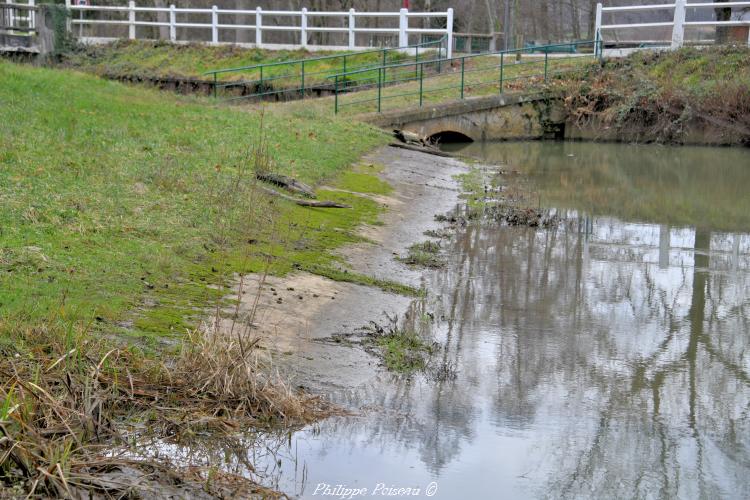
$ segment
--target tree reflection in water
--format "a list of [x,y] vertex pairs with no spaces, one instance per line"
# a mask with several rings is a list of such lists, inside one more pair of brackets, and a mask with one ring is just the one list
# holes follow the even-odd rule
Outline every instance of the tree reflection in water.
[[[449,248],[450,264],[427,278],[432,298],[415,301],[407,317],[412,327],[430,332],[444,347],[434,362],[451,362],[459,369],[456,381],[392,378],[335,397],[344,405],[363,410],[355,417],[336,418],[293,435],[273,474],[287,492],[309,496],[317,482],[371,487],[378,482],[407,486],[438,481],[438,498],[673,498],[750,498],[750,233],[749,161],[735,150],[641,150],[627,146],[511,145],[505,163],[526,166],[540,187],[540,200],[558,208],[568,222],[549,230],[471,226],[462,229]],[[571,155],[578,160],[577,171],[562,162]]]

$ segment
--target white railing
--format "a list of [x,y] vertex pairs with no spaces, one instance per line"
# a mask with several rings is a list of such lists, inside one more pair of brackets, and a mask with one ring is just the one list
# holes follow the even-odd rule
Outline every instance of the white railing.
[[[178,8],[173,5],[166,7],[137,7],[132,0],[125,6],[72,5],[70,0],[66,0],[67,7],[75,12],[121,13],[122,19],[71,19],[71,25],[97,25],[128,26],[128,39],[136,39],[138,26],[169,28],[169,39],[174,42],[178,41],[178,28],[211,30],[211,43],[220,44],[220,31],[253,30],[255,35],[253,46],[260,48],[289,48],[289,45],[270,44],[263,41],[263,32],[288,32],[298,36],[299,43],[290,44],[294,48],[343,48],[353,50],[359,48],[356,43],[356,35],[360,33],[398,35],[398,46],[403,47],[409,45],[408,38],[410,34],[447,36],[447,56],[451,58],[453,23],[453,8],[443,12],[412,13],[405,9],[395,12],[361,12],[351,9],[347,12],[309,11],[305,8],[298,11],[263,10],[259,7],[253,10],[221,9],[216,6],[209,8]],[[307,45],[310,33],[337,33],[348,35],[348,45],[341,47],[314,46]],[[357,20],[365,18],[389,19],[398,20],[398,27],[357,27]],[[409,26],[410,19],[423,20],[433,18],[444,19],[445,28],[414,28]],[[339,19],[340,26],[315,26],[310,19],[325,18]],[[210,22],[187,22],[178,20],[186,14],[203,14]],[[269,17],[300,20],[293,25],[282,25],[267,23]],[[234,17],[237,22],[237,16],[242,16],[239,21],[254,16],[254,24],[231,24],[226,22],[227,17]],[[160,14],[163,19],[155,21],[142,19],[141,13]]]
[[[596,25],[595,32],[598,40],[603,40],[602,31],[632,28],[647,28],[672,27],[671,49],[675,49],[683,46],[685,37],[685,28],[688,27],[737,26],[750,28],[750,1],[734,1],[717,3],[711,2],[689,3],[685,0],[676,0],[675,3],[610,7],[603,7],[601,3],[597,4],[595,21]],[[602,19],[604,14],[611,13],[636,12],[669,12],[673,14],[672,20],[667,22],[657,22],[614,24],[603,24]],[[693,13],[708,9],[736,8],[737,7],[746,8],[748,11],[741,20],[715,21],[688,20],[688,12]],[[750,29],[748,29],[748,44],[750,47]]]
[[[10,25],[5,28],[8,29],[14,27],[19,28],[20,31],[33,31],[36,26],[35,20],[36,18],[35,12],[33,8],[35,5],[35,0],[28,0],[26,4],[18,0],[7,0],[1,5],[5,5],[5,16],[7,16],[6,22]],[[28,5],[29,9],[24,8]]]

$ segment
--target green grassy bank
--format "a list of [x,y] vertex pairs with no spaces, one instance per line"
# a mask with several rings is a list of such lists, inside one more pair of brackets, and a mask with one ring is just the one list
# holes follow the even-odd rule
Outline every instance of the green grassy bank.
[[555,88],[563,90],[570,115],[583,123],[593,118],[630,140],[642,142],[685,142],[691,130],[708,130],[715,135],[714,142],[722,143],[722,137],[731,137],[730,143],[750,145],[750,48],[743,46],[723,46],[700,48],[685,48],[675,51],[643,51],[621,59],[610,59],[590,66],[570,77],[555,83]]
[[[213,46],[198,43],[184,44],[174,44],[167,42],[135,40],[121,40],[110,44],[82,46],[64,56],[62,65],[111,78],[126,78],[157,79],[170,78],[207,80],[211,78],[205,72],[219,69],[243,67],[344,54],[339,52],[296,50],[270,50],[245,48],[229,45]],[[334,74],[342,64],[341,59],[337,58],[306,64],[306,83],[325,82],[326,74]],[[348,68],[378,64],[383,60],[381,54],[368,52],[348,57]],[[264,69],[264,79],[290,74],[298,75],[299,67],[281,66]],[[258,71],[227,73],[219,75],[220,80],[226,81],[259,79]],[[394,64],[406,57],[394,51],[387,54],[387,61]],[[275,85],[292,84],[282,79]]]
[[[125,85],[74,72],[48,70],[0,62],[0,235],[0,335],[6,347],[21,348],[16,332],[42,326],[52,317],[106,333],[117,333],[152,339],[169,334],[180,334],[195,326],[200,311],[221,293],[214,286],[237,272],[260,271],[269,265],[272,273],[283,274],[297,268],[336,278],[378,285],[398,291],[410,291],[393,284],[343,271],[330,250],[357,239],[356,226],[374,221],[381,207],[367,198],[343,191],[319,191],[319,197],[349,204],[353,209],[333,210],[305,208],[277,198],[258,195],[251,172],[261,142],[277,171],[313,184],[322,183],[360,192],[384,190],[368,165],[359,165],[357,176],[347,171],[365,152],[388,140],[382,133],[366,125],[298,112],[262,112],[213,107],[208,101],[192,100]],[[260,141],[262,119],[265,140]]]

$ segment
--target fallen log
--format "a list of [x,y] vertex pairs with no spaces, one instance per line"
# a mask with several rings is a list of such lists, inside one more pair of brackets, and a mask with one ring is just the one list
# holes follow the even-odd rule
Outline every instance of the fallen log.
[[436,148],[411,145],[412,144],[406,144],[393,142],[388,144],[391,147],[399,148],[423,153],[430,154],[442,157],[453,157],[453,155],[442,151]]
[[256,173],[256,178],[262,181],[270,183],[310,198],[317,198],[311,186],[305,184],[285,175],[270,173]]
[[393,134],[395,138],[404,143],[411,144],[425,144],[426,141],[425,138],[415,133],[403,130],[394,130]]
[[295,203],[300,206],[306,207],[323,208],[352,208],[351,206],[331,201],[315,201],[296,198],[277,191],[273,189],[264,187],[260,188],[265,192],[273,196],[277,196],[281,198]]

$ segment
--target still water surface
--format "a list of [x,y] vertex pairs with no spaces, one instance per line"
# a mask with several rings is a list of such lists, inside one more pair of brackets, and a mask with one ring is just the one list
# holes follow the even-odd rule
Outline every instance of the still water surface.
[[[434,498],[462,499],[585,498],[750,498],[750,150],[536,142],[526,143],[472,144],[461,152],[528,174],[540,206],[558,209],[568,222],[549,230],[471,226],[462,229],[450,246],[450,266],[431,275],[429,287],[440,294],[425,302],[415,302],[412,315],[446,347],[439,355],[458,369],[457,380],[438,382],[419,378],[384,381],[340,397],[353,406],[373,408],[362,416],[333,419],[299,432],[273,450],[273,460],[266,460],[265,477],[290,495],[312,498],[319,483],[369,489],[368,496],[378,485],[426,489],[432,481],[438,486]],[[425,312],[434,313],[435,321],[423,321]]]

